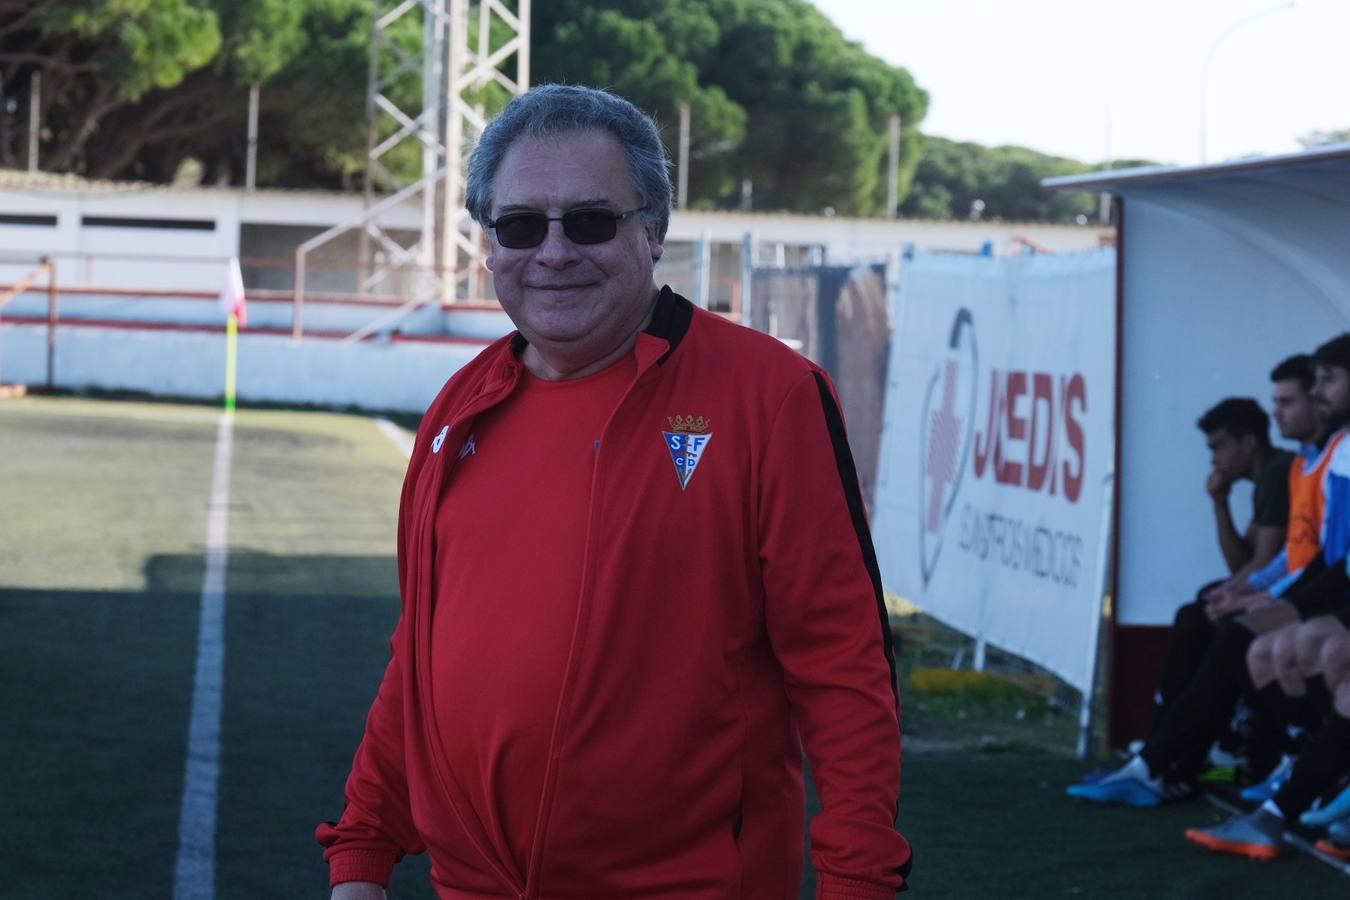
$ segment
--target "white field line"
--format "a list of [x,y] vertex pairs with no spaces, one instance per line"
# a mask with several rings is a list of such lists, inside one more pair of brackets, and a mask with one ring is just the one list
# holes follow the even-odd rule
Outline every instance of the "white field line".
[[223,688],[225,574],[227,558],[227,534],[233,431],[233,417],[226,412],[220,416],[214,461],[208,518],[205,573],[201,595],[201,609],[191,710],[189,722],[184,787],[179,826],[179,841],[174,880],[174,900],[214,900],[216,818],[220,764],[220,730]]
[[405,457],[411,457],[414,443],[413,437],[384,417],[375,417],[375,423],[382,433],[401,450]]

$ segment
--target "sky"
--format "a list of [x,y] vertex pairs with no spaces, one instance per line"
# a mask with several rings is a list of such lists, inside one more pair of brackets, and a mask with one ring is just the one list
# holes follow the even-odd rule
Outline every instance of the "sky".
[[[1313,131],[1350,130],[1350,0],[1273,0],[813,0],[844,34],[884,60],[906,68],[930,96],[929,112],[920,126],[925,133],[991,145],[1017,144],[1095,164],[1109,157],[1191,165],[1202,161],[1202,133],[1207,162],[1296,151],[1299,137]],[[1202,95],[1208,112],[1201,128]]]

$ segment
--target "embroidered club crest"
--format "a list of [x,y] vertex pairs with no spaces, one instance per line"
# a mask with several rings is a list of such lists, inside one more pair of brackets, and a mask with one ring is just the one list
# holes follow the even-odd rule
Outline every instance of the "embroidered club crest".
[[703,416],[686,416],[676,415],[667,418],[672,430],[663,432],[666,445],[674,464],[681,489],[685,489],[693,475],[711,439],[710,420]]

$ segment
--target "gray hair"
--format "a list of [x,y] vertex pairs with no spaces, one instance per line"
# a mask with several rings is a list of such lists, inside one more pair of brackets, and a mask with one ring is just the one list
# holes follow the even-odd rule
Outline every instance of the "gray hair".
[[659,242],[665,239],[672,203],[672,188],[669,174],[670,164],[654,120],[626,100],[610,92],[578,85],[546,84],[534,88],[510,101],[500,114],[488,124],[470,158],[466,184],[466,207],[475,220],[487,229],[493,200],[494,179],[502,160],[513,143],[522,136],[538,138],[589,130],[604,131],[616,139],[628,159],[630,180],[643,202],[642,222],[655,226]]

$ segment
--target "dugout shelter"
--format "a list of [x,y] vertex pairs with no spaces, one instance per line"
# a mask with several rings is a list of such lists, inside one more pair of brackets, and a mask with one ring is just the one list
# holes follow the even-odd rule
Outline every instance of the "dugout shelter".
[[[1350,328],[1350,143],[1290,154],[1190,167],[1151,167],[1045,180],[1047,189],[1112,193],[1118,236],[1116,283],[1116,433],[1110,621],[1108,633],[1108,742],[1117,747],[1145,734],[1170,625],[1177,607],[1193,598],[1199,585],[1226,574],[1204,485],[1210,461],[1196,419],[1224,396],[1253,396],[1269,409],[1269,371],[1286,356],[1306,351]],[[1250,484],[1229,498],[1240,528],[1250,512]]]

